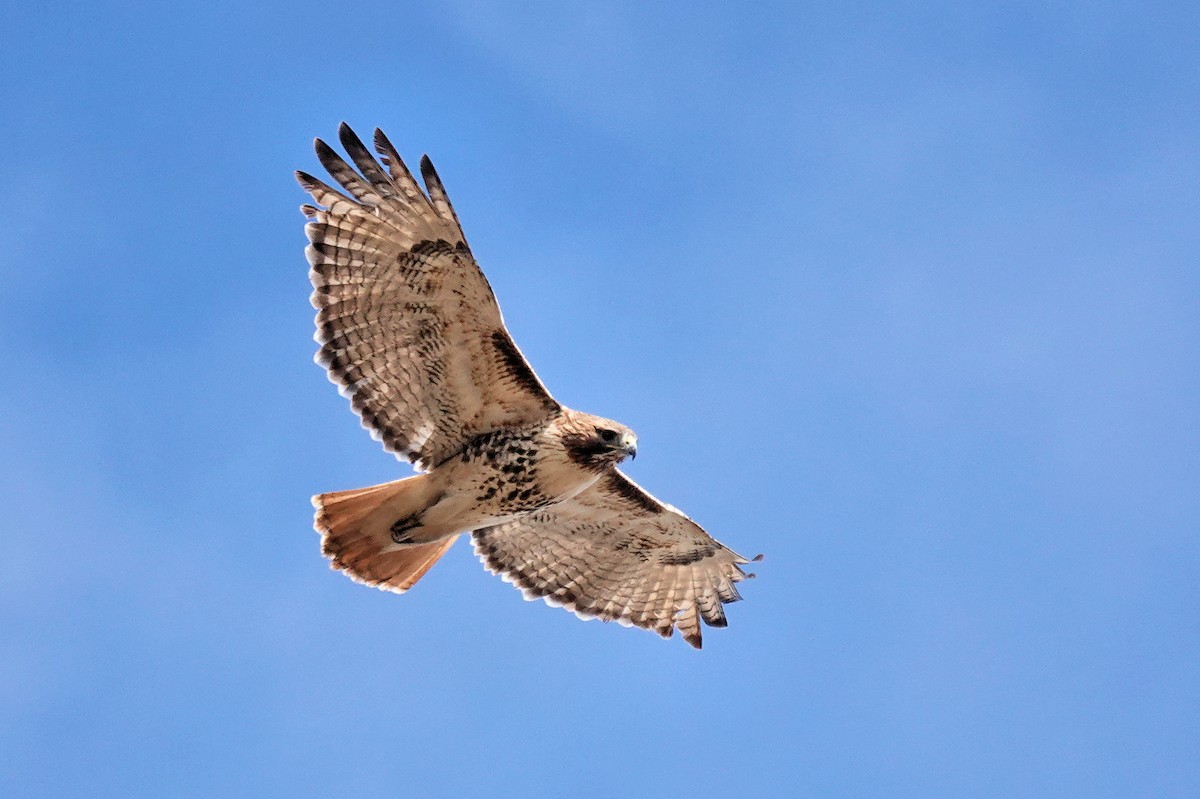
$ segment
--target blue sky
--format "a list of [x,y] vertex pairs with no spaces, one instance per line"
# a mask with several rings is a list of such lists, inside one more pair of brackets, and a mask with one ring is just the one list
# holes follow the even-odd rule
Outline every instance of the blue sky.
[[[0,169],[9,234],[0,255],[4,390],[0,392],[4,566],[0,592],[0,792],[7,796],[451,796],[1190,797],[1200,794],[1200,69],[1196,4],[758,4],[364,3],[213,4],[44,4],[7,13],[0,56]],[[345,120],[363,132],[380,125],[408,158],[433,156],[521,347],[562,402],[629,423],[642,441],[632,476],[741,552],[767,554],[724,630],[709,630],[704,651],[523,601],[461,545],[403,598],[365,589],[328,570],[311,529],[310,494],[395,479],[408,471],[371,441],[315,364],[296,169],[318,170],[310,141]]]

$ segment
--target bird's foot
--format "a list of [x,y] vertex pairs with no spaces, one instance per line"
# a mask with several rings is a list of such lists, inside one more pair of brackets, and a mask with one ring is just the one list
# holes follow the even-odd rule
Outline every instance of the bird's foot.
[[396,521],[390,528],[392,542],[401,545],[416,543],[413,536],[415,530],[420,526],[419,520],[413,517],[407,517]]

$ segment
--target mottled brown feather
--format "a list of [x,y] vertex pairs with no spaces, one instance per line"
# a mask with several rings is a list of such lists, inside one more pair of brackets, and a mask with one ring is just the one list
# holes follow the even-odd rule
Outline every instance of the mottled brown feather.
[[723,605],[740,599],[734,584],[749,577],[739,566],[749,561],[725,547],[679,511],[654,498],[618,471],[612,471],[579,495],[513,521],[473,532],[475,549],[487,567],[521,588],[529,598],[539,597],[573,611],[582,618],[596,618],[646,628],[668,638],[676,627],[691,646],[701,647],[700,621],[719,628],[727,625]]
[[553,417],[559,407],[510,339],[490,286],[469,251],[444,188],[431,165],[422,167],[431,197],[423,193],[390,142],[377,130],[375,143],[389,170],[385,172],[353,132],[343,124],[338,133],[355,167],[319,139],[316,143],[317,157],[345,193],[303,172],[296,176],[318,205],[306,204],[308,255],[320,349],[317,356],[370,432],[389,450],[427,469],[455,454],[471,437],[491,430],[524,427]]

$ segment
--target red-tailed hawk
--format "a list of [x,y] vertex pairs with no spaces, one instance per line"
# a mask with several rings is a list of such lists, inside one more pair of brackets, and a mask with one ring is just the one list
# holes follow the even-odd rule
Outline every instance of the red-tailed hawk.
[[735,584],[748,576],[739,566],[749,561],[720,544],[681,512],[649,495],[616,468],[636,451],[636,436],[623,424],[563,407],[546,390],[510,337],[489,284],[475,262],[445,190],[427,156],[421,160],[424,192],[380,130],[373,139],[383,167],[344,122],[338,135],[356,170],[318,138],[316,155],[345,194],[301,171],[296,178],[318,205],[304,205],[319,349],[317,357],[375,439],[425,473],[372,487],[317,495],[313,500],[324,554],[355,580],[400,594],[414,585],[451,546],[459,533],[469,532],[485,565],[526,592],[579,615],[639,626],[669,637],[676,626],[689,644],[701,647],[700,621],[719,627],[727,625],[723,605],[740,599]]

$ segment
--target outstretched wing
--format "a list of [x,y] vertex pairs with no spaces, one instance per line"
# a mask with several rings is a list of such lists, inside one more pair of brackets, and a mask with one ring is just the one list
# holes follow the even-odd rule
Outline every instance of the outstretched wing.
[[319,205],[304,205],[313,304],[317,309],[318,362],[325,366],[369,431],[389,450],[427,469],[453,455],[473,436],[496,429],[522,427],[551,417],[559,408],[512,341],[504,325],[494,294],[473,258],[443,186],[427,157],[420,163],[426,191],[422,190],[381,131],[375,130],[375,145],[386,171],[344,122],[338,134],[357,171],[320,139],[315,142],[317,156],[345,194],[301,171],[297,180]]
[[618,471],[613,471],[573,499],[563,501],[508,523],[473,531],[474,547],[488,568],[521,588],[528,598],[543,597],[550,605],[566,607],[582,618],[598,618],[653,630],[667,638],[677,626],[687,643],[701,648],[700,620],[713,627],[727,626],[723,604],[741,599],[734,584],[749,577],[739,566],[750,562],[713,539],[701,527],[677,510],[658,501]]

